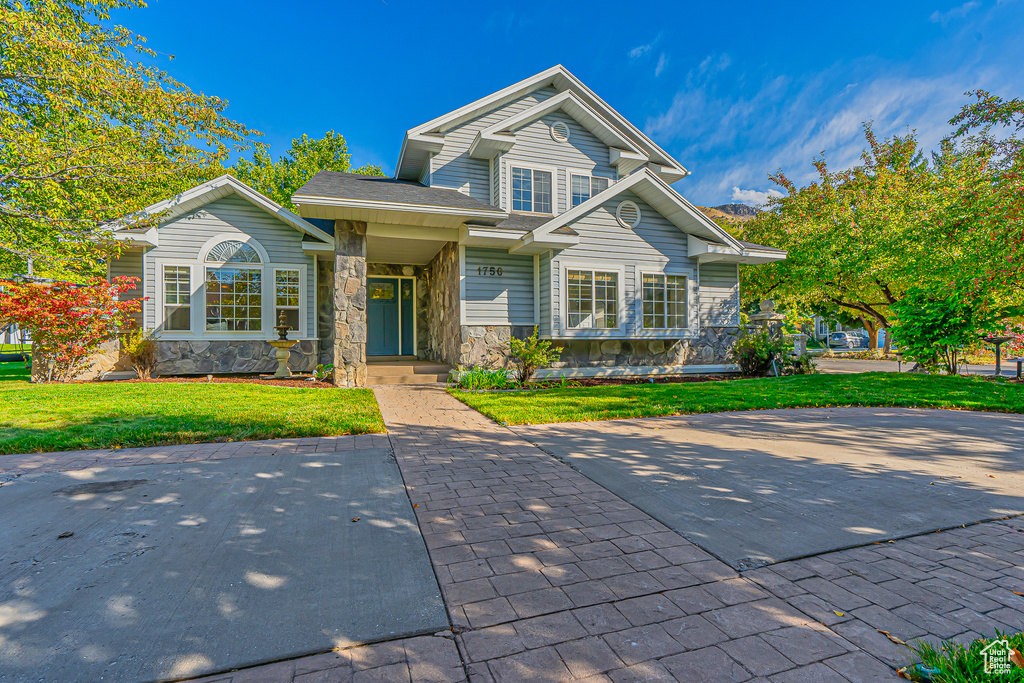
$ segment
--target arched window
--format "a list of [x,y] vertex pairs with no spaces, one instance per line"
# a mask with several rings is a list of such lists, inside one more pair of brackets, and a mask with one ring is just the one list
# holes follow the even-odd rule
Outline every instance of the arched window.
[[260,256],[256,249],[252,246],[243,242],[234,240],[227,240],[217,244],[207,253],[206,262],[241,263],[261,263]]
[[259,252],[252,245],[236,240],[227,240],[217,244],[207,252],[206,263],[222,263],[226,265],[206,268],[206,331],[260,331],[262,327],[262,304],[263,272]]

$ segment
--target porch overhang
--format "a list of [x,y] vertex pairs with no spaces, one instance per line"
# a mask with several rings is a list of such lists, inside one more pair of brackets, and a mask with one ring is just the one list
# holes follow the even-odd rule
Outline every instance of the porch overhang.
[[785,260],[787,252],[769,247],[742,242],[738,242],[738,248],[725,244],[707,241],[688,233],[688,255],[700,263],[721,262],[727,262],[747,264],[757,264]]

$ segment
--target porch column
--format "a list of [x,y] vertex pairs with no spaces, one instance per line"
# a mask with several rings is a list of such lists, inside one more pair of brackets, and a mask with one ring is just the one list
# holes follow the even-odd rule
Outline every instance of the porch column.
[[337,220],[335,224],[334,317],[335,325],[334,356],[334,383],[340,387],[357,387],[365,385],[366,375],[366,360],[365,345],[367,337],[366,314],[366,222]]

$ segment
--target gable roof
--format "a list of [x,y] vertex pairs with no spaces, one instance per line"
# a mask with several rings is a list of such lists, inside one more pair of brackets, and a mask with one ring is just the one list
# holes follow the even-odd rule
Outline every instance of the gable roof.
[[142,221],[159,215],[161,221],[166,221],[194,211],[216,200],[235,194],[269,214],[299,231],[329,243],[333,243],[333,237],[329,234],[276,203],[229,174],[225,174],[219,177],[191,188],[169,198],[151,205],[131,215],[108,224],[115,232],[132,233],[139,232],[132,227]]
[[395,178],[412,179],[418,178],[423,164],[430,154],[439,151],[443,145],[443,133],[484,113],[504,106],[536,90],[550,86],[561,92],[571,91],[584,103],[601,116],[622,135],[643,152],[671,183],[688,175],[689,171],[561,65],[557,65],[517,83],[407,131],[396,167]]
[[508,215],[492,206],[455,190],[430,187],[416,181],[400,180],[386,177],[328,171],[320,171],[294,193],[292,200],[297,205],[308,203],[315,198],[328,198],[342,200],[346,205],[357,206],[365,204],[401,206],[434,207],[444,210],[463,210],[469,215],[492,215],[503,218]]
[[725,256],[745,258],[748,262],[779,260],[786,257],[786,251],[738,240],[711,220],[649,169],[645,168],[625,178],[612,184],[608,188],[575,207],[555,217],[536,229],[523,240],[527,242],[544,242],[546,236],[554,234],[595,209],[625,192],[630,191],[644,201],[662,216],[686,234],[696,238],[705,245],[717,245],[708,251],[720,259]]

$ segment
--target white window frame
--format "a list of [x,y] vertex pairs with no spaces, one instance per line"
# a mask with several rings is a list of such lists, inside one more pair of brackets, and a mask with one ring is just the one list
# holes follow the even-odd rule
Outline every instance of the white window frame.
[[[635,270],[635,289],[634,296],[635,316],[634,335],[638,338],[694,338],[698,336],[698,314],[699,300],[697,295],[699,286],[697,279],[698,273],[696,268],[691,269],[675,267],[661,269],[637,266]],[[658,275],[682,277],[686,278],[686,309],[687,323],[686,327],[666,328],[644,328],[643,323],[643,275]]]
[[[505,206],[507,211],[522,214],[545,216],[559,214],[559,181],[559,168],[551,166],[540,165],[530,162],[505,159],[504,163],[505,183]],[[546,172],[551,174],[551,213],[529,211],[515,211],[513,207],[512,168],[518,168],[526,170]]]
[[[289,331],[289,339],[310,340],[308,325],[310,305],[316,306],[316,301],[311,301],[308,282],[310,263],[272,262],[263,246],[251,236],[243,233],[221,233],[209,239],[200,249],[196,259],[166,258],[153,258],[155,280],[153,294],[155,316],[153,330],[157,332],[157,338],[165,341],[232,340],[258,341],[274,339],[277,335],[272,328],[276,323],[276,270],[299,270],[300,305],[299,329]],[[219,267],[261,269],[261,331],[224,331],[206,330],[206,269]],[[190,268],[191,331],[168,331],[162,329],[165,296],[163,272],[165,266],[181,266]],[[240,263],[206,262],[206,256],[216,244],[228,240],[244,242],[256,249],[260,256],[262,263]]]
[[[592,181],[593,178],[602,178],[608,181],[608,187],[613,186],[617,179],[610,176],[599,175],[594,173],[595,169],[585,170],[586,169],[565,168],[566,200],[566,212],[574,208],[572,203],[573,199],[572,194],[572,175],[583,176],[588,176],[591,180],[591,191],[593,186]],[[589,198],[596,196],[592,193]]]
[[[564,260],[558,263],[559,283],[559,323],[556,337],[613,338],[621,337],[624,333],[629,312],[626,307],[628,299],[626,293],[625,270],[622,266],[607,262],[593,261]],[[567,272],[571,270],[585,270],[616,273],[618,301],[617,326],[613,328],[569,328],[568,323],[568,278]]]

